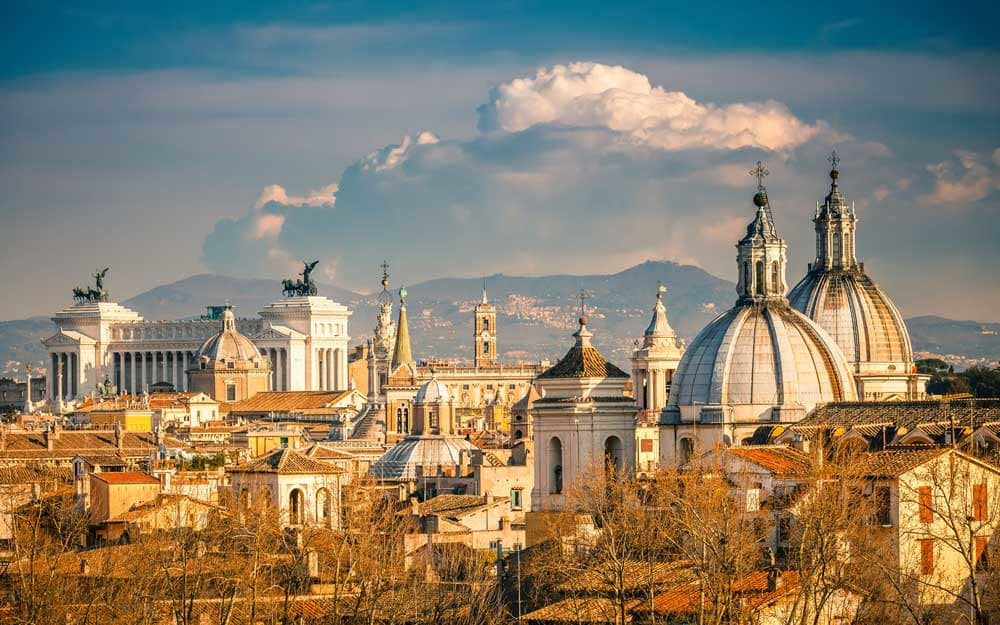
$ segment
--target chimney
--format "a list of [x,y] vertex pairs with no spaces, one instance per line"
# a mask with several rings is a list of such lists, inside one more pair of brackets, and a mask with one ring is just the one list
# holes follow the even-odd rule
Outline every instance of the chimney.
[[420,515],[419,508],[419,503],[416,497],[410,497],[409,501],[410,503],[410,511],[411,515],[418,516]]
[[81,559],[80,564],[79,573],[82,575],[88,575],[90,571],[89,562],[85,559]]
[[487,492],[484,496],[484,503],[488,505],[493,503],[494,501],[494,497],[492,492]]
[[47,450],[50,452],[54,451],[54,440],[55,438],[51,431],[51,427],[47,427],[44,432],[44,438]]
[[124,443],[124,438],[120,422],[116,421],[114,424],[114,436],[116,449],[120,452],[123,451]]

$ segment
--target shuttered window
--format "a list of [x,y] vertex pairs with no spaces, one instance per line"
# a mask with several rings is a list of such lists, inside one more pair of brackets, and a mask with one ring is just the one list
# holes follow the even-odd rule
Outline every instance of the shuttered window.
[[919,504],[919,519],[921,523],[931,523],[933,520],[933,499],[931,487],[927,486],[917,488]]
[[973,520],[982,522],[989,520],[987,491],[987,485],[983,483],[973,485]]
[[921,575],[929,575],[934,573],[934,543],[933,539],[919,540],[921,556]]

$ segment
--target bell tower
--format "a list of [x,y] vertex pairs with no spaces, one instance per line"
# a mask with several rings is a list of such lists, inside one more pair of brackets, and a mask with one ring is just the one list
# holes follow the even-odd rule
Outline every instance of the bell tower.
[[497,365],[498,361],[496,338],[497,333],[496,324],[496,307],[488,303],[488,296],[484,278],[482,300],[474,309],[474,335],[473,339],[474,351],[474,362],[476,367],[488,367]]

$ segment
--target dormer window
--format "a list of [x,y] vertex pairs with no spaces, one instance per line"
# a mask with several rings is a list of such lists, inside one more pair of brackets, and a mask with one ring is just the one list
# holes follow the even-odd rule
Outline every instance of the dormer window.
[[227,368],[230,369],[235,369],[235,362],[233,361],[228,361],[227,364]]

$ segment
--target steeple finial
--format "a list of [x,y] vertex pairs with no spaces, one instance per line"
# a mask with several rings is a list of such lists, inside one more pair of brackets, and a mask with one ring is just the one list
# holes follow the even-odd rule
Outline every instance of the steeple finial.
[[585,301],[592,297],[586,290],[581,288],[578,297],[580,301],[580,316],[578,321],[581,326],[585,326],[589,320],[586,313],[586,306]]
[[488,304],[488,300],[487,287],[486,278],[484,275],[483,279],[482,300],[482,304],[484,305]]
[[757,161],[755,167],[748,173],[757,179],[757,187],[758,191],[765,191],[763,180],[770,172],[763,167],[762,161]]
[[389,264],[384,260],[380,266],[382,270],[382,278],[381,282],[383,290],[387,290],[389,283],[389,273],[388,275]]

